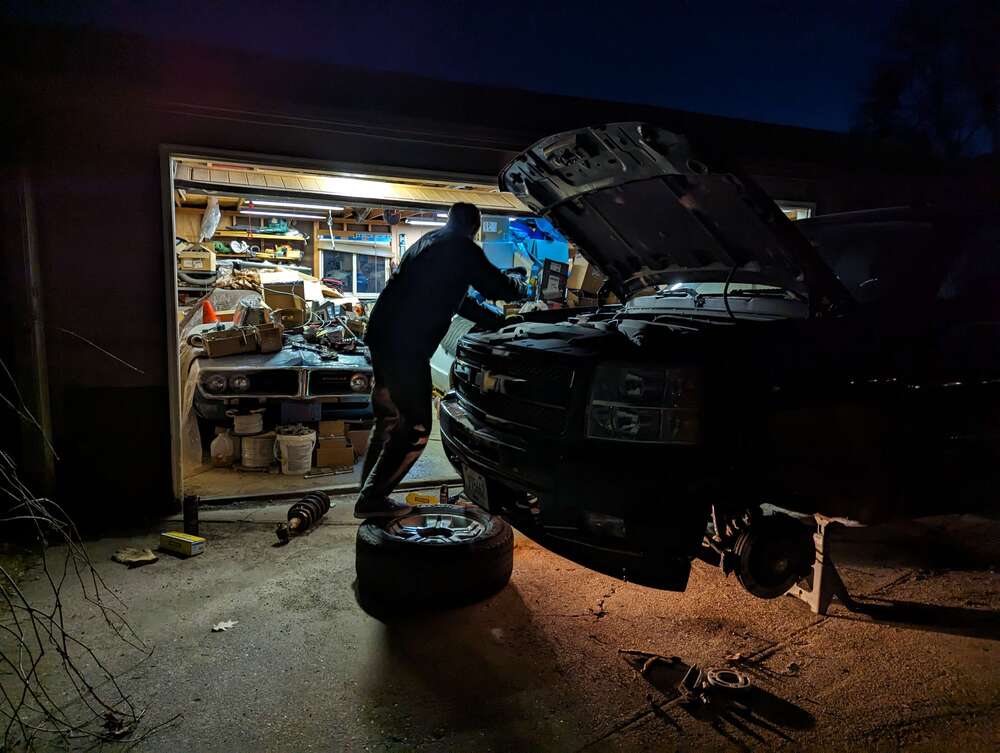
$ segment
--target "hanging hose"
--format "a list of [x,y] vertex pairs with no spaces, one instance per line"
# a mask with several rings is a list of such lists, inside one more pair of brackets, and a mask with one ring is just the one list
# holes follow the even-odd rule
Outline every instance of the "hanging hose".
[[203,287],[210,287],[214,284],[218,277],[218,273],[212,273],[204,277],[194,277],[182,271],[178,271],[177,274],[178,279],[192,286]]

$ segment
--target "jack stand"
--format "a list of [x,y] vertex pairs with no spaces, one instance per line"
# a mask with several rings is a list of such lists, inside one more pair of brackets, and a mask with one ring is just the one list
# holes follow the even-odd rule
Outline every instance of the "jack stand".
[[834,526],[844,526],[857,527],[859,523],[841,518],[831,518],[815,513],[816,531],[813,536],[815,544],[815,559],[812,569],[812,583],[809,590],[795,584],[785,594],[799,599],[809,605],[812,613],[825,616],[832,601],[836,597],[849,611],[857,611],[859,605],[849,594],[832,560],[826,552],[828,531]]

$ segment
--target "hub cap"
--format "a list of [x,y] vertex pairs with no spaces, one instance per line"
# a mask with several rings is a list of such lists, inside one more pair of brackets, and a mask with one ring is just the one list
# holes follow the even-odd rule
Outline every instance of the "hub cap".
[[470,541],[482,535],[485,531],[485,526],[473,517],[461,513],[448,511],[450,512],[417,512],[392,519],[385,527],[385,532],[392,537],[414,543],[437,545],[455,544]]

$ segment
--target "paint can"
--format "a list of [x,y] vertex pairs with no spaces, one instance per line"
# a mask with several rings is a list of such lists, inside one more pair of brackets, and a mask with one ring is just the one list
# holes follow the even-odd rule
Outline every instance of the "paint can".
[[270,467],[274,459],[275,433],[269,432],[252,436],[246,436],[242,438],[242,465],[249,468],[263,468]]

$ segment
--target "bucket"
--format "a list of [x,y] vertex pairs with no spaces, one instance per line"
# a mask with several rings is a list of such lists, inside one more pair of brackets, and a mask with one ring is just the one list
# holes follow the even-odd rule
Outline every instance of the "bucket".
[[246,436],[242,438],[242,465],[251,468],[262,468],[269,467],[273,461],[274,456],[275,436],[273,432],[252,436]]
[[316,440],[316,435],[314,431],[302,434],[279,434],[274,448],[275,456],[281,463],[281,472],[285,475],[302,474],[308,472],[312,466],[312,455]]
[[233,434],[239,436],[258,434],[263,431],[263,409],[256,409],[244,414],[240,414],[237,410],[230,410],[226,412],[227,417],[232,418],[234,423]]

